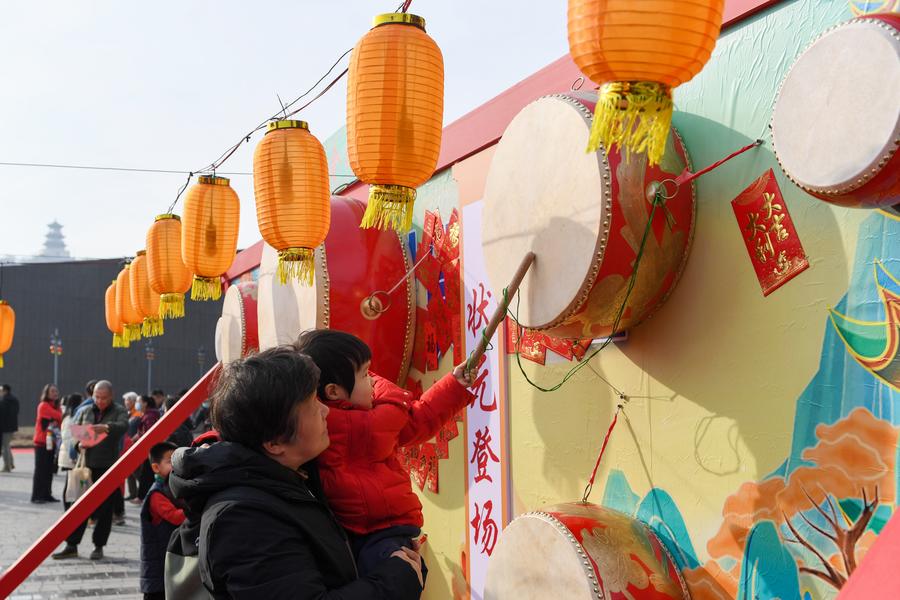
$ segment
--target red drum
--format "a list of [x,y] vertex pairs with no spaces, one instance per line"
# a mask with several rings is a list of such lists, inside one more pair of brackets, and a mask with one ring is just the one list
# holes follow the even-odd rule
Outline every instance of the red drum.
[[[259,275],[259,322],[261,347],[266,348],[294,341],[302,331],[317,328],[330,328],[349,332],[363,339],[372,349],[372,371],[401,385],[405,383],[410,363],[415,329],[415,285],[413,277],[406,275],[412,266],[407,246],[396,232],[359,228],[366,205],[356,199],[334,196],[332,200],[331,225],[324,243],[315,250],[315,280],[312,288],[295,283],[281,284],[275,273],[277,255],[272,248],[265,245]],[[374,292],[381,292],[373,298],[374,311],[366,301]],[[390,297],[384,294],[398,283],[402,283]]]
[[215,346],[217,359],[224,364],[259,350],[259,342],[257,322],[257,282],[241,282],[228,288],[225,294],[222,314],[217,323],[215,337]]
[[819,199],[841,206],[859,208],[885,208],[900,202],[900,87],[900,14],[876,14],[858,18],[832,28],[821,35],[800,55],[783,80],[776,100],[771,122],[772,140],[776,156],[785,174],[800,188]]
[[[524,108],[510,123],[496,149],[486,182],[482,224],[482,240],[487,271],[496,294],[508,284],[527,251],[537,255],[520,288],[518,316],[521,325],[558,337],[575,338],[610,336],[634,269],[635,258],[653,206],[646,193],[651,183],[674,179],[690,162],[678,133],[672,129],[663,158],[658,166],[648,167],[645,155],[620,156],[620,151],[584,153],[592,122],[596,94],[569,93],[540,98]],[[634,283],[616,332],[628,330],[652,315],[671,294],[685,266],[694,231],[696,201],[692,184],[676,189],[671,182],[666,188],[671,196],[656,210]]]
[[491,556],[486,577],[484,600],[663,600],[690,599],[690,593],[671,555],[653,531],[644,524],[622,513],[591,504],[569,503],[553,506],[517,517],[504,529]]

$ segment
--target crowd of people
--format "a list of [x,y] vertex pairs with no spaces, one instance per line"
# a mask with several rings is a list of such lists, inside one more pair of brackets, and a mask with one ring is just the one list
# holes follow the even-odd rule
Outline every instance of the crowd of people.
[[[420,598],[428,572],[419,550],[423,523],[422,506],[397,455],[398,448],[427,441],[472,400],[472,378],[462,363],[419,397],[370,372],[372,350],[356,336],[333,330],[304,332],[295,343],[266,350],[229,363],[221,370],[209,399],[166,440],[153,445],[145,462],[128,484],[128,500],[141,502],[141,591],[146,599],[177,598],[322,598],[326,597],[411,600]],[[117,404],[110,381],[89,381],[83,397],[73,393],[61,403],[55,385],[44,388],[36,416],[34,502],[55,501],[50,489],[54,464],[71,475],[62,494],[65,509],[81,494],[79,472],[87,470],[94,481],[114,464],[121,452],[146,432],[179,399],[165,398],[160,390],[147,397],[129,393]],[[123,499],[120,486],[94,510],[91,559],[100,559]],[[54,559],[76,558],[87,522],[74,531]],[[83,441],[86,427],[97,440]]]

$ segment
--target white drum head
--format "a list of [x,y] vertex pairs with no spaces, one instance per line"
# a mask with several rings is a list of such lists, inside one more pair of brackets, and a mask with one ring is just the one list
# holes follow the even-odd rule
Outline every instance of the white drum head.
[[590,111],[570,98],[545,97],[529,104],[512,120],[497,146],[486,182],[482,226],[482,242],[486,266],[493,290],[498,294],[508,285],[524,256],[532,250],[537,257],[520,287],[519,320],[523,326],[537,328],[549,324],[570,306],[585,282],[597,253],[603,221],[609,218],[605,210],[609,174],[603,151],[585,154],[590,126]]
[[568,530],[551,517],[534,514],[528,514],[516,518],[505,528],[496,545],[489,561],[485,587],[484,600],[597,600],[587,574],[591,567],[585,566],[577,553],[578,542],[566,535]]
[[260,351],[280,345],[294,342],[302,331],[315,328],[317,321],[316,299],[317,294],[318,272],[312,287],[306,287],[295,281],[289,281],[286,285],[280,282],[276,273],[278,256],[276,250],[267,244],[264,244],[258,280],[258,316]]
[[772,117],[772,137],[778,159],[786,173],[801,187],[821,193],[833,193],[855,189],[867,181],[900,134],[900,44],[888,26],[878,21],[866,19],[853,21],[838,27],[816,40],[795,62],[782,84]]
[[223,302],[222,315],[217,322],[215,338],[216,354],[218,361],[225,364],[241,357],[246,334],[242,314],[242,302],[240,292],[237,286],[230,286],[226,292]]

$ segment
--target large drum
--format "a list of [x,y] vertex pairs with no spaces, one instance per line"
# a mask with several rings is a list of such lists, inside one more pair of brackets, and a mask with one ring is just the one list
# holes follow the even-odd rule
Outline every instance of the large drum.
[[[415,327],[415,280],[406,274],[412,267],[408,249],[396,232],[359,228],[366,204],[354,199],[335,196],[332,200],[330,229],[324,243],[315,250],[315,276],[313,286],[307,287],[295,282],[283,286],[276,275],[277,254],[270,246],[264,246],[259,276],[259,323],[261,348],[267,348],[294,341],[302,331],[319,328],[333,328],[357,335],[369,345],[373,353],[372,370],[380,375],[401,385],[405,383],[411,357]],[[403,282],[391,296],[384,294],[399,282]],[[383,292],[375,295],[371,305],[367,300],[375,292]]]
[[666,151],[659,165],[648,167],[645,155],[632,155],[626,159],[618,151],[585,153],[596,95],[574,93],[542,97],[524,108],[509,124],[495,151],[486,184],[482,224],[482,241],[487,270],[496,294],[508,284],[526,252],[533,251],[537,257],[521,285],[518,316],[521,325],[559,337],[600,337],[612,335],[614,321],[627,295],[627,303],[616,331],[630,329],[651,315],[671,294],[685,266],[694,231],[695,199],[692,184],[676,189],[671,182],[665,187],[670,197],[656,210],[631,293],[626,292],[652,208],[647,192],[650,183],[674,179],[690,162],[681,140],[674,128],[670,133]]
[[490,559],[485,584],[485,600],[663,600],[690,599],[689,591],[670,553],[649,527],[622,513],[591,504],[568,503],[549,507],[538,512],[527,513],[513,520],[502,533]]
[[215,347],[217,360],[224,364],[245,356],[259,349],[259,342],[257,322],[257,282],[241,282],[228,288],[224,297],[222,314],[217,323],[215,335]]
[[883,208],[900,203],[900,77],[900,14],[877,14],[855,19],[826,31],[804,51],[791,68],[783,81],[776,100],[771,122],[772,140],[776,156],[786,175],[804,191],[822,200],[842,206],[864,208]]

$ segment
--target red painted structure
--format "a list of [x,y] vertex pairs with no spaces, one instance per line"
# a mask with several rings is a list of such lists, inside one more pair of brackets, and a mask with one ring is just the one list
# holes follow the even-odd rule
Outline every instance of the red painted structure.
[[[97,508],[104,498],[138,467],[153,445],[163,440],[206,399],[218,368],[218,364],[195,384],[188,393],[143,436],[52,526],[11,566],[0,575],[0,598],[7,597],[59,546],[72,531]],[[581,75],[567,54],[446,127],[443,132],[442,145],[436,173],[497,142],[508,124],[521,108],[539,96],[569,89]],[[782,0],[727,0],[723,27],[731,26]],[[259,266],[262,252],[261,241],[239,253],[224,278],[231,280]],[[366,186],[360,182],[355,182],[342,191],[341,195],[361,198]]]

